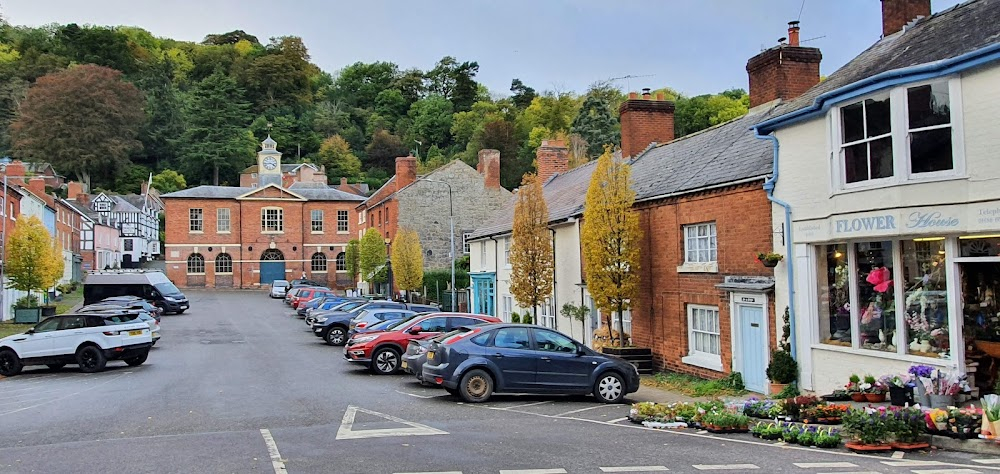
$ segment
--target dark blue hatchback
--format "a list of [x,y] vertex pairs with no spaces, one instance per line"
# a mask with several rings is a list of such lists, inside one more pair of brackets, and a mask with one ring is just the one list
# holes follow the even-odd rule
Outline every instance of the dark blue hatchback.
[[635,366],[622,359],[597,352],[561,333],[539,326],[515,324],[488,324],[470,327],[464,332],[456,334],[432,345],[427,354],[427,360],[422,369],[422,379],[444,387],[452,394],[474,403],[487,401],[493,393],[582,394],[592,393],[598,400],[607,403],[621,403],[626,395],[639,389],[639,376]]

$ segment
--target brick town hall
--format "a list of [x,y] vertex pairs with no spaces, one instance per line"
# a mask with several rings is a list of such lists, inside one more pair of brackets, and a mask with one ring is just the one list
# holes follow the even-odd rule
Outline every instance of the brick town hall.
[[165,248],[167,275],[177,286],[221,288],[251,288],[270,284],[274,279],[298,279],[304,272],[309,278],[340,288],[354,286],[346,272],[345,257],[346,247],[352,235],[357,235],[357,215],[355,208],[365,197],[336,189],[314,178],[299,179],[297,172],[302,166],[283,166],[276,142],[269,137],[261,143],[256,166],[245,170],[240,182],[251,186],[201,186],[163,195],[166,217],[166,241]]

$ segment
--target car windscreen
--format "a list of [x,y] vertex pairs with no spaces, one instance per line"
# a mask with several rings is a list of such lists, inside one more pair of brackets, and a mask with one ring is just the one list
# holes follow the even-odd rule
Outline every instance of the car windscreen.
[[136,322],[139,318],[138,314],[124,314],[118,315],[103,316],[105,323],[110,325],[117,324],[126,324]]
[[162,295],[174,295],[181,294],[180,290],[171,282],[161,282],[153,285],[156,290]]
[[346,302],[340,305],[333,308],[334,310],[339,311],[351,311],[357,308],[366,303],[367,302],[352,301]]
[[416,314],[397,320],[393,320],[393,323],[385,327],[386,330],[390,330],[395,329],[405,324],[416,317],[420,316],[420,314]]

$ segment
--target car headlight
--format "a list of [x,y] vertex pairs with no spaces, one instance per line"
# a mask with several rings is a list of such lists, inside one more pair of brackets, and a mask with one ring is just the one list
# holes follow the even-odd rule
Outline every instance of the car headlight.
[[326,321],[329,319],[326,317],[322,317],[314,319],[316,322],[321,323]]
[[172,297],[168,296],[163,296],[164,300],[174,302],[178,301],[178,300]]
[[353,339],[353,342],[356,344],[366,343],[374,340],[379,336],[373,335],[368,335],[366,336],[360,336]]

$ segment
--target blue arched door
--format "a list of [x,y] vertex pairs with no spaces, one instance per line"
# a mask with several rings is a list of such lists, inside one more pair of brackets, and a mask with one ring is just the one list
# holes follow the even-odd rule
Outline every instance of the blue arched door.
[[271,285],[274,280],[281,279],[285,279],[285,263],[283,254],[280,250],[274,249],[269,249],[264,251],[261,256],[260,269],[260,285]]

